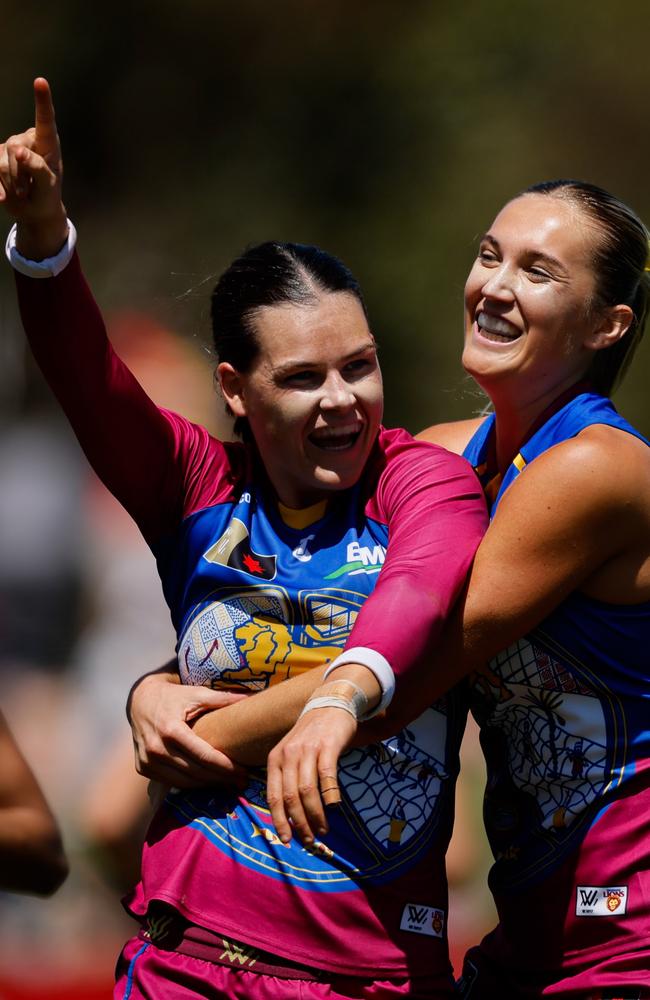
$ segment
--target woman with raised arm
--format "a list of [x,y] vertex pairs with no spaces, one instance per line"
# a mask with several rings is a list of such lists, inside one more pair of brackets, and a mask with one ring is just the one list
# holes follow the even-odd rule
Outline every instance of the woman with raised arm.
[[[433,656],[429,675],[399,676],[387,725],[399,726],[464,673],[475,670],[469,683],[488,768],[484,816],[495,859],[490,879],[500,923],[467,957],[460,988],[465,998],[650,996],[650,729],[647,723],[650,688],[650,455],[647,442],[615,409],[608,397],[630,362],[643,332],[649,302],[648,231],[629,208],[600,188],[576,181],[556,181],[535,186],[505,205],[483,237],[466,285],[464,367],[492,399],[491,416],[432,428],[423,436],[468,456],[482,480],[493,518],[475,560],[462,612]],[[355,734],[356,721],[330,707],[306,715],[271,754],[269,772],[277,830],[288,829],[284,806],[304,789],[305,830],[321,825],[325,817],[312,780],[319,769],[331,773],[336,756]]]
[[[305,844],[273,832],[262,772],[247,777],[228,758],[252,765],[292,724],[314,690],[307,712],[333,704],[355,719],[390,700],[393,671],[404,671],[438,635],[459,593],[487,520],[479,485],[468,463],[436,446],[381,428],[382,388],[375,347],[357,283],[341,262],[312,246],[270,243],[249,249],[224,272],[212,295],[212,316],[221,390],[244,435],[244,443],[221,443],[182,417],[156,407],[114,353],[81,271],[61,197],[61,156],[48,84],[35,81],[36,127],[0,146],[1,199],[17,223],[8,240],[8,254],[16,270],[20,309],[32,349],[96,471],[134,517],[155,554],[179,639],[178,654],[182,682],[224,688],[225,707],[196,723],[228,757],[213,752],[205,775],[214,778],[214,766],[242,786],[169,793],[149,832],[143,855],[142,882],[128,904],[143,926],[121,955],[115,997],[169,999],[186,997],[433,998],[453,995],[446,941],[444,854],[450,831],[459,740],[466,708],[460,691],[439,702],[390,742],[350,752],[345,758],[347,798],[324,844],[320,834]],[[182,773],[188,760],[177,753],[169,774]],[[191,713],[215,700],[192,697]],[[322,684],[325,666],[334,678]]]

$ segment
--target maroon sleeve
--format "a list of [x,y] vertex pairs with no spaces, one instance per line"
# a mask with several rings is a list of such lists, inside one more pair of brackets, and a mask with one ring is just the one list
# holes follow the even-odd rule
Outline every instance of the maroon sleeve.
[[150,544],[182,517],[188,501],[197,504],[197,470],[207,465],[215,475],[218,466],[227,464],[225,449],[202,429],[174,413],[158,409],[111,347],[102,316],[84,279],[76,252],[68,266],[55,278],[35,279],[16,273],[19,304],[25,331],[37,362],[67,416],[90,463],[104,483],[131,514]]
[[373,592],[360,611],[346,646],[370,648],[382,654],[389,661],[397,680],[408,673],[437,640],[466,579],[476,550],[489,523],[484,497],[476,476],[466,460],[435,445],[415,440],[405,432],[382,432],[386,461],[375,496],[367,507],[368,515],[387,524],[389,536],[385,561]]

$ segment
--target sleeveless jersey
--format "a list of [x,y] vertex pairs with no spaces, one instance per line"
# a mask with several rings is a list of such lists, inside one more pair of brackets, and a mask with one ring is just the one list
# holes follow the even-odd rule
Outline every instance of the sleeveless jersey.
[[[650,985],[650,839],[650,726],[650,602],[633,605],[605,604],[575,591],[532,632],[505,650],[473,677],[472,709],[479,724],[488,773],[483,815],[495,859],[489,878],[501,922],[467,958],[460,989],[463,996],[484,997],[498,987],[511,997],[582,996],[602,986]],[[550,417],[523,447],[504,477],[492,513],[509,485],[538,455],[594,424],[606,424],[643,439],[616,411],[609,399],[588,392],[579,394]],[[494,425],[493,415],[482,424],[464,452],[479,473],[485,460]]]
[[[97,472],[135,518],[154,553],[177,632],[181,679],[186,683],[259,690],[333,659],[346,644],[377,649],[395,668],[418,657],[438,635],[461,587],[488,518],[476,478],[465,460],[397,431],[382,430],[359,485],[332,495],[320,519],[296,528],[284,520],[252,447],[215,441],[204,429],[154,405],[113,352],[75,256],[59,277],[39,281],[17,276],[22,317],[35,354]],[[143,854],[142,882],[129,901],[133,913],[143,915],[152,899],[170,903],[191,921],[242,942],[323,969],[371,977],[440,974],[440,996],[450,989],[446,936],[446,890],[444,856],[450,830],[464,708],[456,692],[437,703],[393,739],[345,754],[340,765],[343,805],[331,815],[331,832],[309,850],[295,840],[284,846],[273,830],[265,798],[265,774],[253,773],[242,796],[216,787],[170,794],[151,826]]]

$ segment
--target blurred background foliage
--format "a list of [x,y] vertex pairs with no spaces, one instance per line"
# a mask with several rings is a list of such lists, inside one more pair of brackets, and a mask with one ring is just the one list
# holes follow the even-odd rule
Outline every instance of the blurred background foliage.
[[[53,86],[66,165],[65,199],[77,227],[86,273],[119,338],[119,348],[148,375],[155,398],[201,420],[222,410],[211,394],[208,299],[215,277],[245,245],[272,238],[317,243],[343,258],[362,282],[381,353],[387,389],[387,422],[418,430],[432,422],[470,415],[484,402],[460,370],[463,286],[478,240],[504,202],[533,182],[556,177],[579,177],[609,188],[650,222],[647,113],[650,10],[647,0],[546,0],[455,0],[280,2],[203,0],[90,3],[86,0],[3,0],[1,13],[0,136],[21,131],[33,122],[31,80],[45,74]],[[165,659],[172,642],[150,555],[136,544],[133,527],[86,482],[81,464],[71,474],[50,443],[50,429],[66,441],[61,419],[29,362],[15,310],[12,276],[0,267],[0,449],[0,612],[7,594],[28,613],[22,625],[0,614],[0,689],[2,705],[63,823],[73,868],[68,884],[48,903],[0,898],[0,994],[9,1000],[102,1000],[110,995],[114,956],[131,927],[119,923],[116,898],[103,894],[86,853],[117,846],[101,804],[120,817],[115,790],[133,770],[122,704],[134,677]],[[486,858],[479,817],[482,774],[475,733],[470,732],[462,774],[471,794],[459,797],[457,836],[449,861],[452,889],[450,941],[457,968],[465,946],[476,942],[493,918],[485,890]],[[84,596],[68,600],[68,619],[56,611],[62,571],[53,553],[49,590],[35,577],[28,602],[23,577],[33,561],[35,573],[57,532]],[[620,408],[650,435],[650,401],[645,385],[650,346],[644,344],[618,397]],[[11,636],[31,635],[49,607],[72,651],[18,649]],[[58,518],[56,482],[69,521],[87,524],[77,541],[60,525],[51,531],[40,504]],[[171,330],[202,351],[197,373],[169,342]],[[95,762],[114,740],[120,772]],[[36,436],[41,450],[26,451],[25,437]],[[59,474],[48,481],[46,455]]]
[[[103,307],[143,306],[180,333],[208,344],[207,297],[214,277],[244,245],[273,237],[318,243],[342,257],[361,279],[381,349],[387,384],[387,420],[416,430],[430,422],[469,414],[481,404],[459,369],[462,288],[477,240],[504,201],[531,182],[558,176],[577,176],[608,187],[649,219],[647,100],[648,5],[641,0],[602,3],[513,0],[396,3],[385,0],[319,3],[197,0],[99,4],[68,0],[49,5],[33,0],[4,0],[0,117],[4,134],[24,128],[32,119],[30,82],[34,74],[48,75],[54,90],[66,163],[66,202],[78,226],[86,269]],[[650,410],[642,378],[649,354],[646,346],[618,399],[627,415],[650,432]]]

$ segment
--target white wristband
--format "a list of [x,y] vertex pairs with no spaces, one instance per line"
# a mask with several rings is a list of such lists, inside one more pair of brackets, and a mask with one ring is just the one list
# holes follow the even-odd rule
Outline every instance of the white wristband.
[[16,247],[16,237],[17,225],[13,224],[6,241],[5,250],[7,258],[12,267],[21,274],[34,278],[46,278],[53,277],[62,272],[71,260],[76,244],[76,230],[72,222],[68,218],[68,235],[66,241],[61,249],[55,256],[39,261],[33,261],[21,256]]
[[327,680],[333,670],[347,663],[357,663],[366,667],[374,674],[382,690],[382,696],[378,705],[363,716],[364,720],[369,719],[382,712],[387,708],[391,701],[395,690],[395,678],[393,670],[388,660],[380,653],[367,647],[351,647],[339,655],[327,668],[322,679]]

